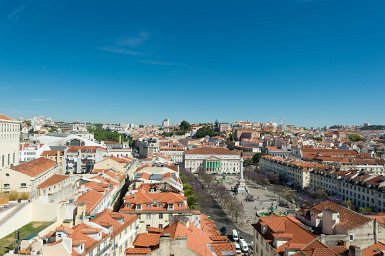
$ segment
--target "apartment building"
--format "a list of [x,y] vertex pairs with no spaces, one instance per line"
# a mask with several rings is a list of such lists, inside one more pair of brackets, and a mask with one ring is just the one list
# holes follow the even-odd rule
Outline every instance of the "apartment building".
[[330,195],[345,201],[349,200],[352,201],[355,206],[360,207],[369,207],[377,211],[385,211],[385,195],[384,191],[385,183],[385,177],[381,175],[377,175],[355,170],[317,170],[311,173],[311,188],[314,190],[321,189],[325,191]]
[[163,142],[159,142],[160,147],[159,150],[160,155],[162,155],[168,157],[174,164],[178,164],[183,163],[183,158],[185,150],[185,147],[180,143],[176,141],[165,141]]
[[49,145],[41,144],[33,144],[23,143],[21,144],[20,145],[20,154],[19,161],[22,162],[27,162],[35,159],[39,157],[40,157],[43,152],[43,151],[51,149],[47,146]]
[[222,147],[199,147],[185,152],[184,161],[184,167],[194,173],[198,172],[201,169],[205,169],[208,173],[229,174],[236,174],[240,173],[241,159],[240,153],[233,151],[227,149]]
[[160,147],[159,140],[156,138],[147,138],[140,141],[139,142],[139,155],[143,157],[148,157],[159,152],[160,151]]
[[77,174],[88,173],[92,171],[94,167],[94,164],[103,160],[104,153],[107,152],[105,148],[98,146],[71,146],[66,149],[64,156],[65,166],[66,173]]
[[20,133],[20,122],[4,115],[0,114],[0,170],[7,167],[14,166],[19,164],[19,155]]
[[140,216],[140,232],[144,232],[149,227],[164,228],[172,221],[173,216],[180,216],[189,213],[189,210],[186,199],[183,195],[171,192],[152,192],[141,189],[130,195],[124,196],[124,204],[119,212],[127,214],[135,214]]
[[56,162],[49,159],[43,158],[39,158],[16,166],[14,166],[11,168],[7,168],[3,169],[0,173],[0,192],[7,192],[14,191],[22,193],[26,193],[30,194],[33,199],[39,196],[39,185],[41,184],[55,174],[60,174],[60,169]]
[[259,165],[261,172],[270,173],[279,176],[281,180],[285,181],[287,185],[293,186],[297,188],[304,189],[310,187],[311,183],[311,173],[315,170],[323,170],[327,168],[327,166],[321,164],[303,161],[286,159],[281,157],[265,156],[261,158]]

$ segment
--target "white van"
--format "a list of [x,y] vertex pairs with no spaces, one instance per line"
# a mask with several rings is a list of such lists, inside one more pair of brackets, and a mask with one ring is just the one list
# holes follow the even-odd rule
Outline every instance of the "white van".
[[241,254],[242,253],[241,248],[239,244],[239,243],[236,242],[234,243],[236,251],[237,254]]
[[239,242],[242,252],[247,253],[249,250],[248,245],[244,239],[240,239]]
[[239,240],[239,236],[237,230],[235,229],[233,229],[232,233],[233,231],[233,239],[234,241],[238,241]]

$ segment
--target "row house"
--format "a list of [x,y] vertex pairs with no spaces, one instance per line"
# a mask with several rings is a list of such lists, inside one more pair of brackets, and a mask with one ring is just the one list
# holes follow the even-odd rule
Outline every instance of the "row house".
[[169,192],[161,193],[163,192],[149,192],[141,188],[138,192],[125,196],[123,206],[120,210],[121,213],[140,215],[140,231],[143,232],[149,227],[163,228],[169,224],[175,216],[182,216],[190,213],[186,198],[182,195],[177,193]]
[[345,170],[318,170],[311,173],[311,188],[315,190],[317,189],[321,189],[325,191],[330,195],[345,201],[351,201],[358,207],[370,207],[377,211],[385,211],[385,195],[384,191],[385,183],[385,177],[381,175],[369,174],[364,172],[353,170],[343,171]]
[[261,158],[259,165],[261,171],[267,173],[271,173],[278,176],[283,180],[287,182],[287,185],[293,186],[297,188],[304,189],[310,187],[311,183],[311,173],[315,170],[319,169],[323,170],[327,168],[326,166],[316,163],[309,162],[297,160],[291,160],[279,157],[265,156]]

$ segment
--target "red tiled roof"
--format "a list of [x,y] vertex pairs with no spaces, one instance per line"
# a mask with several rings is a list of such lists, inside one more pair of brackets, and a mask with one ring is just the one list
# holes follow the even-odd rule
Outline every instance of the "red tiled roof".
[[86,204],[86,212],[87,214],[91,213],[93,209],[97,206],[99,202],[103,199],[104,195],[101,193],[97,192],[93,190],[90,190],[80,196],[76,201],[77,204]]
[[50,150],[45,150],[47,151],[43,151],[41,155],[42,157],[47,156],[57,156],[57,155],[59,151],[59,156],[60,156],[64,155],[64,151]]
[[33,177],[37,176],[57,166],[57,164],[55,161],[45,158],[42,157],[19,165],[14,167],[13,169],[17,171],[27,175]]
[[5,120],[12,121],[13,119],[7,116],[0,114],[0,120]]
[[97,149],[99,149],[105,151],[106,149],[100,146],[73,146],[69,147],[67,152],[74,153],[78,152],[80,150],[81,152],[90,153],[95,153]]
[[233,255],[237,255],[236,252],[236,250],[234,244],[230,242],[224,242],[226,243],[221,242],[223,243],[213,243],[208,246],[211,247],[216,254],[218,256]]
[[145,255],[151,252],[151,249],[149,248],[127,248],[126,251],[126,255]]
[[385,244],[379,242],[363,250],[362,255],[363,256],[381,256],[383,255],[382,251],[385,251]]
[[137,247],[151,247],[159,245],[160,241],[160,234],[152,233],[141,233],[140,235],[139,233],[133,243],[134,246]]
[[[283,254],[287,248],[299,250],[309,244],[317,238],[314,235],[304,229],[295,222],[293,222],[290,218],[277,216],[273,216],[269,217],[261,217],[258,223],[252,226],[260,232],[264,239],[271,242],[274,240],[274,235],[281,234],[287,234],[286,238],[288,241],[275,249],[278,254],[283,255]],[[261,232],[263,225],[267,228],[266,232]]]
[[325,210],[329,210],[335,212],[339,212],[340,214],[340,222],[336,225],[344,229],[350,230],[356,228],[365,224],[371,221],[371,219],[365,216],[355,212],[340,205],[336,203],[329,201],[324,201],[307,209],[303,210],[300,211],[304,213],[305,215],[307,211],[309,211],[318,214],[324,211]]
[[193,149],[186,152],[185,154],[194,154],[211,155],[211,154],[218,155],[241,155],[237,152],[228,150],[228,149],[221,147],[199,147],[194,149]]
[[[110,210],[106,209],[104,211],[96,215],[96,217],[90,221],[98,224],[104,227],[108,227],[112,226],[112,235],[113,237],[119,234],[120,233],[132,223],[136,221],[139,217],[140,216],[134,215],[121,214],[116,212],[111,212]],[[119,220],[123,220],[123,223],[119,222]]]
[[38,186],[39,189],[43,189],[53,185],[56,184],[57,184],[69,178],[70,178],[70,176],[64,175],[55,174],[49,178]]

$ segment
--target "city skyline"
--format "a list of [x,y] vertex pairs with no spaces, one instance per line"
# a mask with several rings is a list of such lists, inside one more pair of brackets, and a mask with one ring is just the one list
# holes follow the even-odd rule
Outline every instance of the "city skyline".
[[310,127],[338,124],[384,124],[385,66],[384,1],[376,1],[289,0],[273,1],[246,1],[242,3],[224,3],[220,1],[185,3],[174,1],[160,3],[156,1],[138,2],[116,1],[112,4],[90,1],[30,1],[8,1],[0,3],[0,113],[15,117],[50,116],[56,120],[70,121],[156,123],[167,117],[176,123],[184,119],[193,122],[251,120],[267,122],[284,118],[286,123]]

